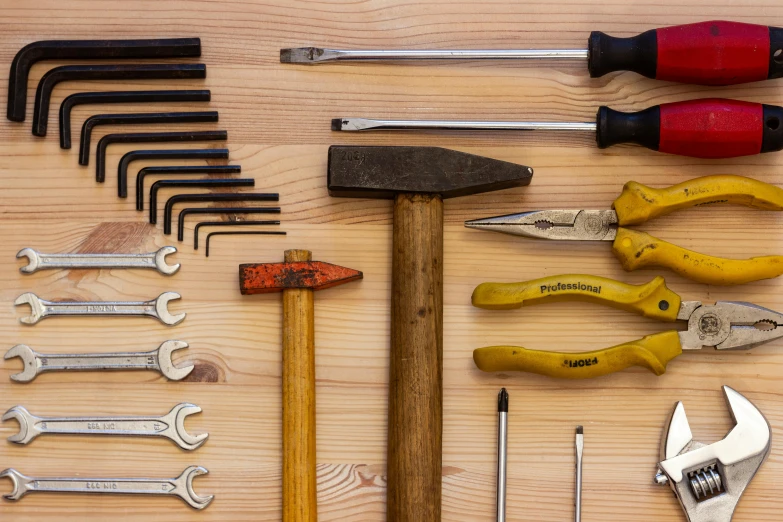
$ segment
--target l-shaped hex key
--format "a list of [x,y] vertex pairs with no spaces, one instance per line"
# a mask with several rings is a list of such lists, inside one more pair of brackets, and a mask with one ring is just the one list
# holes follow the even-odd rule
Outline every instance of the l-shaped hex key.
[[201,57],[201,43],[199,38],[171,38],[167,39],[104,40],[50,40],[33,42],[21,48],[14,57],[11,66],[8,85],[7,118],[12,121],[24,121],[25,117],[28,75],[33,64],[39,61],[55,59],[107,59]]
[[[220,149],[150,149],[128,151],[120,160],[118,166],[118,197],[123,198],[127,198],[127,172],[130,163],[137,160],[145,160],[150,159],[154,160],[177,159],[229,159],[229,150],[222,148]],[[96,178],[96,181],[102,182],[105,180]]]
[[[151,103],[174,102],[206,102],[211,100],[211,94],[209,90],[154,90],[152,91],[123,91],[89,92],[74,93],[66,97],[61,103],[59,113],[59,125],[60,147],[64,149],[71,149],[71,111],[74,106],[89,104],[124,103]],[[38,123],[33,125],[32,133],[37,136],[45,136],[48,128],[48,113],[41,113]]]
[[109,145],[117,143],[153,143],[176,142],[221,141],[227,140],[227,131],[223,130],[215,131],[192,131],[170,132],[128,133],[117,133],[104,135],[99,141],[96,148],[96,179],[105,179],[105,170],[107,149]]
[[180,194],[172,196],[167,200],[164,209],[164,234],[171,234],[173,206],[183,202],[223,202],[230,201],[234,202],[243,201],[279,201],[279,193],[224,193],[222,194]]
[[252,226],[257,225],[261,226],[276,225],[280,225],[281,222],[277,220],[261,221],[252,220],[248,221],[242,220],[233,220],[231,221],[206,221],[197,223],[194,228],[194,250],[198,250],[198,237],[200,228],[204,227],[225,226]]
[[210,242],[211,237],[221,235],[287,235],[287,232],[283,231],[216,231],[207,234],[205,244],[206,242],[205,256],[209,258]]
[[192,214],[196,215],[205,214],[251,214],[255,213],[262,214],[281,214],[281,207],[189,207],[180,211],[178,218],[178,241],[182,242],[184,238],[185,217]]
[[92,129],[98,125],[154,124],[191,123],[218,122],[218,111],[202,111],[200,112],[175,112],[153,113],[107,114],[100,114],[92,116],[86,120],[82,126],[79,156],[79,165],[88,165]]
[[228,175],[241,173],[241,165],[199,165],[197,166],[150,166],[140,169],[136,178],[136,209],[142,212],[144,197],[144,179],[148,176],[188,175],[195,174],[218,175]]
[[204,179],[176,180],[159,180],[153,183],[150,189],[150,193],[149,200],[150,204],[149,213],[149,219],[151,224],[155,224],[157,220],[157,196],[160,189],[176,187],[183,188],[223,188],[246,187],[251,187],[255,185],[255,178],[213,179],[206,178]]
[[61,82],[73,80],[116,80],[167,79],[201,79],[206,78],[206,64],[133,64],[131,65],[69,65],[53,68],[43,75],[37,87],[34,106],[33,127],[36,127],[42,113],[48,113],[52,92],[55,86]]

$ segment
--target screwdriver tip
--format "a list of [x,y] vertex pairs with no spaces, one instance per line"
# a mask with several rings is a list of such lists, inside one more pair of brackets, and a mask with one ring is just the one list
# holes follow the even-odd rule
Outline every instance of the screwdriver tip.
[[280,63],[291,63],[310,64],[318,62],[327,61],[335,59],[336,53],[330,50],[313,47],[305,47],[301,48],[286,48],[280,50]]
[[331,130],[334,131],[341,131],[342,129],[343,119],[339,118],[337,118],[331,120]]
[[498,412],[508,412],[508,408],[509,396],[505,388],[502,388],[498,395]]
[[579,435],[583,435],[584,432],[583,427],[584,426],[577,426],[576,429],[576,434]]

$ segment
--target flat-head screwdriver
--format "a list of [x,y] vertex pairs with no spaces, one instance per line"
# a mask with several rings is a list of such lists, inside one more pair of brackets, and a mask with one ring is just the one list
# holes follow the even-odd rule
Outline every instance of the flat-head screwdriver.
[[312,64],[335,61],[457,60],[476,59],[586,59],[590,77],[599,77],[614,71],[633,71],[650,78],[685,83],[708,85],[731,85],[783,77],[783,29],[774,27],[726,21],[708,21],[697,23],[649,30],[638,35],[626,38],[613,37],[598,31],[590,32],[587,49],[566,49],[558,50],[536,49],[514,50],[343,50],[312,47],[281,49],[279,58],[282,63]]
[[584,433],[583,426],[577,426],[575,440],[575,457],[576,461],[575,466],[575,522],[581,522],[582,487],[582,466],[584,443]]
[[507,422],[509,395],[505,388],[502,388],[498,395],[498,450],[497,473],[497,522],[505,522],[506,500],[507,443]]
[[595,131],[598,148],[603,148],[622,143],[635,143],[657,151],[685,156],[718,159],[783,150],[783,107],[725,99],[701,99],[659,105],[637,112],[623,113],[604,106],[599,107],[595,122],[468,121],[424,120],[388,120],[357,118],[332,119],[332,131],[409,130],[502,130]]

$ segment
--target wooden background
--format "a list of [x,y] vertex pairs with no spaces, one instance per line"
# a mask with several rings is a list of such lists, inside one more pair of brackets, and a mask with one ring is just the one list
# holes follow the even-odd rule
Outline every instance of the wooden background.
[[[32,95],[40,75],[57,63],[38,63],[31,72],[26,123],[0,122],[0,333],[7,348],[22,342],[42,352],[151,350],[166,339],[183,339],[192,346],[184,355],[198,365],[187,382],[171,383],[151,372],[50,374],[22,386],[7,379],[19,369],[17,360],[0,364],[0,411],[20,403],[37,415],[163,414],[182,400],[199,404],[205,412],[188,420],[188,430],[210,432],[209,442],[191,454],[162,439],[42,437],[28,446],[0,443],[0,465],[33,476],[176,476],[189,464],[206,466],[211,474],[196,480],[195,491],[217,497],[208,509],[197,513],[177,499],[33,494],[16,503],[0,501],[0,520],[273,521],[280,519],[280,414],[281,308],[279,295],[241,297],[237,284],[238,263],[280,261],[284,248],[309,248],[316,258],[365,271],[364,281],[326,291],[316,296],[319,506],[321,521],[372,521],[384,519],[391,204],[383,201],[331,199],[325,190],[327,149],[330,144],[439,145],[529,165],[537,170],[530,187],[450,200],[446,203],[443,518],[449,521],[494,521],[496,446],[496,393],[504,385],[510,392],[508,510],[509,521],[565,521],[573,518],[573,435],[576,424],[585,425],[584,521],[681,520],[685,518],[670,490],[652,485],[662,428],[676,400],[684,400],[696,438],[708,443],[720,439],[732,425],[719,388],[726,383],[744,394],[764,412],[777,436],[783,428],[783,342],[740,353],[698,352],[677,358],[662,378],[637,369],[591,381],[565,382],[529,375],[483,374],[472,364],[472,349],[497,342],[566,350],[596,349],[671,327],[626,313],[584,304],[559,304],[506,312],[480,311],[469,306],[472,287],[485,280],[510,281],[580,271],[641,284],[660,272],[685,299],[744,300],[783,310],[783,279],[730,288],[704,286],[658,270],[623,273],[607,245],[540,242],[464,229],[463,219],[541,208],[608,208],[628,179],[661,187],[701,175],[731,173],[783,184],[782,153],[717,162],[667,156],[629,145],[599,152],[589,133],[343,134],[330,132],[330,118],[343,116],[590,121],[599,105],[634,111],[654,104],[714,95],[782,105],[781,80],[735,87],[713,88],[656,82],[628,72],[590,80],[584,63],[463,62],[437,65],[280,65],[277,50],[291,46],[450,48],[583,47],[591,29],[627,36],[653,27],[719,19],[783,26],[783,8],[778,1],[522,1],[454,2],[443,0],[102,1],[0,1],[0,85],[17,50],[31,41],[59,38],[202,37],[207,80],[69,83],[55,88],[47,138],[31,136]],[[85,90],[183,88],[210,88],[221,123],[197,127],[228,129],[231,161],[257,180],[257,190],[280,192],[286,237],[217,237],[210,258],[163,232],[116,195],[115,165],[123,152],[144,146],[111,147],[106,184],[95,184],[93,167],[78,167],[75,150],[58,149],[56,108],[66,95]],[[684,211],[646,225],[643,229],[694,250],[735,257],[783,253],[779,214],[718,206]],[[21,325],[12,300],[28,290],[50,299],[146,300],[171,289],[184,296],[172,309],[189,313],[183,324],[169,328],[143,318],[50,319],[31,327]],[[151,271],[49,271],[23,276],[13,255],[24,246],[47,252],[94,251],[149,251],[168,244],[177,245],[181,272],[169,279]],[[736,522],[775,520],[781,508],[778,478],[783,471],[783,452],[778,444],[738,506]],[[84,106],[74,109],[74,132],[91,113],[160,110],[158,106]],[[16,432],[14,421],[0,425],[0,439]],[[99,127],[96,138],[118,127]]]

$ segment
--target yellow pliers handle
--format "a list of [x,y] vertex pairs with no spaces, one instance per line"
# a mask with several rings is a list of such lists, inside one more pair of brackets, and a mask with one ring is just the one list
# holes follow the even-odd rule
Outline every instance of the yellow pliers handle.
[[[660,276],[643,285],[631,285],[596,276],[573,274],[549,277],[518,283],[483,283],[474,290],[472,301],[474,306],[489,309],[509,309],[543,303],[569,300],[584,301],[607,305],[665,321],[676,321],[682,298],[666,287],[664,279]],[[510,346],[495,346],[476,349],[473,354],[475,364],[483,371],[520,371],[537,373],[551,377],[577,379],[597,377],[635,366],[646,367],[657,375],[663,374],[669,361],[682,353],[678,332],[674,330],[648,336],[638,340],[596,351],[577,353],[547,352]]]
[[783,210],[783,190],[779,187],[745,177],[730,175],[716,175],[697,178],[664,189],[656,189],[634,182],[627,183],[613,206],[617,214],[619,227],[613,245],[613,251],[625,270],[630,271],[647,266],[660,266],[669,268],[681,275],[698,282],[720,285],[735,285],[780,276],[783,272],[783,256],[768,256],[739,260],[716,257],[698,253],[682,248],[644,233],[622,227],[639,224],[682,208],[715,203],[732,203],[767,210]]

